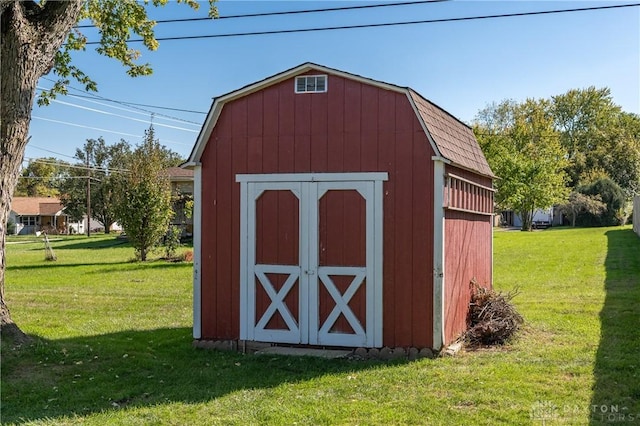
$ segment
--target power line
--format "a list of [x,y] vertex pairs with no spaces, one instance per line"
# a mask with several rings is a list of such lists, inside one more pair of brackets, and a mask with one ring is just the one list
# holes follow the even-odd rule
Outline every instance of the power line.
[[[440,23],[490,19],[529,16],[553,14],[579,12],[632,7],[640,6],[640,3],[632,4],[588,7],[580,8],[564,9],[528,12],[474,16],[469,17],[447,18],[424,20],[394,22],[373,24],[364,24],[341,26],[278,30],[214,34],[206,35],[189,36],[157,37],[156,41],[168,41],[219,38],[264,35],[284,34],[312,32],[353,29],[374,28],[408,25]],[[129,43],[138,43],[144,41],[141,39],[128,40]],[[102,43],[98,41],[88,42],[85,45],[94,45]]]
[[[207,112],[192,110],[169,107],[154,105],[144,104],[126,101],[121,101],[110,99],[95,95],[96,96],[86,95],[71,95],[76,97],[85,98],[95,98],[132,107],[136,106],[159,109],[181,112],[189,113],[206,115]],[[154,114],[165,117],[200,125],[200,123],[198,123],[173,117],[159,113],[149,112],[150,114]],[[144,109],[136,108],[142,111],[146,111]],[[87,92],[78,89],[76,89],[85,93]]]
[[[129,108],[125,108],[94,100],[99,98],[88,96],[81,96],[67,93],[64,96],[76,98],[85,102],[99,105],[117,110],[124,111],[131,114],[136,114],[147,117],[152,117],[171,122],[183,123],[194,126],[201,127],[202,123],[200,123],[188,120],[176,118],[171,118],[163,114],[159,114],[154,112],[140,112],[140,109],[136,110]],[[44,87],[38,86],[35,89],[43,91],[48,91],[52,89]],[[63,102],[56,99],[53,99],[50,101],[60,103]],[[160,115],[160,118],[155,116]]]
[[[81,96],[70,94],[65,95],[67,96],[80,99],[86,102],[95,104],[118,110],[125,111],[131,113],[145,116],[154,115],[154,113],[147,113],[136,111],[132,109],[124,108],[93,100],[88,96]],[[196,126],[201,127],[202,123],[181,119],[168,118],[164,117],[156,117],[156,118],[168,121],[187,123]],[[82,98],[87,98],[83,100]]]
[[34,148],[47,152],[72,159],[77,160],[77,158],[64,154],[53,151],[43,148],[34,145],[30,143],[29,142],[29,147]]
[[[54,99],[52,101],[60,104],[94,112],[117,117],[126,119],[138,122],[149,123],[149,121],[136,118],[113,113],[106,111],[88,107],[76,104],[58,100]],[[198,132],[197,130],[189,129],[181,127],[160,123],[155,123],[155,126],[157,126],[180,130],[196,133]]]
[[61,124],[77,127],[101,131],[126,136],[137,137],[141,137],[138,135],[122,132],[105,129],[74,123],[64,121],[60,120],[51,119],[32,115],[32,118],[56,123]]
[[65,167],[83,170],[99,171],[110,172],[114,172],[127,173],[131,170],[126,169],[112,168],[107,168],[93,167],[89,166],[73,165],[65,162],[57,161],[53,161],[45,159],[33,158],[24,158],[29,161],[42,164],[53,165],[60,167]]
[[[94,127],[85,125],[58,120],[36,116],[32,114],[32,118],[56,123],[70,126],[83,128],[116,134],[123,135],[123,136],[140,137],[140,135],[138,135],[112,130]],[[175,141],[167,139],[160,140],[164,143],[166,143],[187,146],[191,146],[193,145],[183,142]]]
[[[157,20],[155,21],[157,24],[166,23],[191,22],[202,21],[210,21],[228,19],[250,18],[257,17],[279,16],[283,15],[302,14],[328,12],[352,10],[377,8],[390,7],[444,2],[449,0],[424,0],[420,1],[414,1],[393,3],[351,6],[328,8],[300,10],[256,13],[250,14],[221,16],[217,18],[204,17]],[[96,26],[93,24],[75,26],[78,28],[91,28]]]
[[[141,104],[132,102],[116,100],[108,98],[95,94],[87,95],[85,90],[76,88],[70,85],[66,85],[66,87],[78,92],[85,94],[86,95],[71,95],[82,98],[98,99],[130,107],[147,113],[165,117],[181,121],[186,121],[186,120],[147,110],[138,107],[143,107],[167,110],[189,113],[202,114],[206,116],[207,112],[175,108],[155,105]],[[56,80],[45,77],[41,78],[56,84]],[[190,122],[194,124],[200,124],[198,123]]]

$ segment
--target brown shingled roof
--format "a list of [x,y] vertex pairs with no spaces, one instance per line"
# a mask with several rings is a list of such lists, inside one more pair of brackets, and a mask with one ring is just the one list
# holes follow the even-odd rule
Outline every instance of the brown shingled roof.
[[17,214],[22,216],[29,215],[35,216],[39,215],[54,216],[64,208],[59,199],[48,197],[14,197],[11,206],[11,210]]
[[45,203],[40,203],[39,207],[40,211],[40,215],[54,215],[61,211],[63,207],[60,202],[47,202]]
[[495,177],[473,133],[472,129],[439,107],[427,100],[411,89],[408,89],[419,113],[427,128],[430,135],[442,156],[454,164],[490,177]]
[[164,172],[168,176],[170,180],[182,180],[193,179],[194,175],[193,170],[186,169],[179,167],[171,167],[164,170]]

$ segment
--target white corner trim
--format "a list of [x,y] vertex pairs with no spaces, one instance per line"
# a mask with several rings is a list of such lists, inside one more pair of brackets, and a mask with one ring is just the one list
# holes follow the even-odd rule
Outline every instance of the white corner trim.
[[491,278],[490,285],[491,283],[491,288],[493,288],[494,282],[494,216],[491,216],[491,224],[490,222],[491,230],[491,234],[490,239],[491,237],[490,250],[491,261],[490,270]]
[[194,257],[193,262],[193,336],[196,340],[201,338],[201,264],[202,259],[201,248],[202,198],[202,173],[201,166],[198,165],[194,167],[194,189],[193,194],[194,198],[193,217],[193,253]]
[[433,260],[433,349],[440,350],[444,344],[445,334],[445,302],[444,298],[445,292],[445,257],[444,250],[445,244],[444,221],[444,196],[445,162],[434,160],[434,224],[433,247],[434,251]]
[[241,340],[250,340],[248,323],[247,319],[249,314],[246,306],[248,297],[247,268],[249,252],[246,246],[249,232],[248,210],[250,207],[255,209],[255,199],[250,200],[255,190],[252,184],[250,189],[247,182],[241,182],[240,209],[240,244],[241,248],[240,255],[240,304],[239,308],[240,320],[240,330],[239,332]]
[[440,161],[446,164],[452,164],[452,162],[448,159],[439,155],[435,155],[434,157],[433,155],[431,159],[434,161]]
[[202,166],[200,162],[186,162],[182,164],[179,167],[183,169],[192,169],[198,166]]

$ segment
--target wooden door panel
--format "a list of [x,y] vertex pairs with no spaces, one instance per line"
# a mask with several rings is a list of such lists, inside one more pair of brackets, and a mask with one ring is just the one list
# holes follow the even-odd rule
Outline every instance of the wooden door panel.
[[299,265],[299,243],[300,239],[299,230],[299,201],[296,195],[290,190],[269,190],[263,192],[256,201],[256,264],[262,264]]
[[381,270],[381,266],[382,181],[388,177],[382,173],[351,174],[285,175],[242,175],[237,178],[241,186],[241,263],[247,269],[241,269],[241,338],[258,341],[341,346],[372,346],[381,344]]

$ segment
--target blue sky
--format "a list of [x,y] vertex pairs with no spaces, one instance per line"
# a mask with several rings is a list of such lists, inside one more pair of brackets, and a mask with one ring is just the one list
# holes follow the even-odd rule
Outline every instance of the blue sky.
[[[563,93],[570,89],[592,86],[610,88],[615,103],[628,112],[640,113],[640,7],[480,20],[257,36],[211,38],[181,41],[161,41],[157,52],[143,51],[141,60],[152,63],[155,72],[149,77],[129,78],[121,65],[96,53],[91,46],[75,55],[75,63],[98,83],[98,96],[119,101],[196,111],[200,114],[144,107],[144,111],[98,99],[63,96],[46,108],[35,106],[25,158],[54,157],[71,162],[76,147],[82,147],[86,139],[102,137],[110,144],[124,139],[135,145],[140,142],[154,112],[153,123],[160,142],[185,157],[189,154],[213,98],[305,62],[312,62],[382,81],[412,88],[465,122],[471,122],[478,111],[490,103],[507,99],[545,98]],[[632,2],[532,1],[450,1],[444,2],[345,11],[179,23],[159,23],[155,28],[157,37],[217,34],[348,25],[370,24],[626,4]],[[218,3],[220,16],[372,4],[364,1],[245,1],[223,0]],[[163,8],[150,10],[150,16],[156,20],[206,16],[207,2],[202,2],[200,12],[174,2]],[[40,80],[39,87],[50,88],[52,75]],[[72,88],[69,93],[82,96],[87,94]],[[97,39],[88,28],[86,33],[90,41]]]

